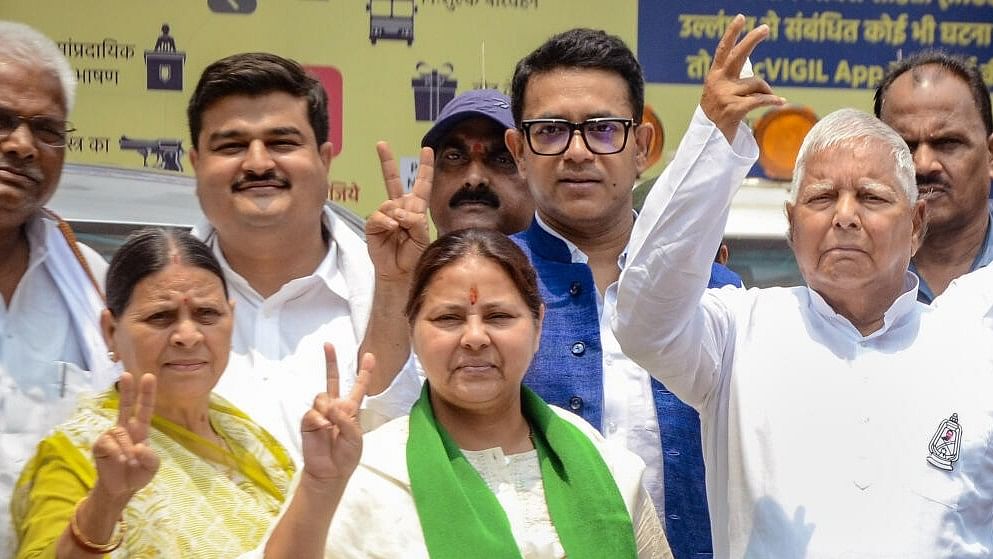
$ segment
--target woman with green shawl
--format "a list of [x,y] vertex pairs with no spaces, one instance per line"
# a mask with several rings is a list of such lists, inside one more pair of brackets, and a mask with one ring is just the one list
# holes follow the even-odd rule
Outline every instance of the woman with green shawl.
[[211,391],[228,362],[234,312],[220,266],[208,247],[187,233],[147,229],[132,236],[116,253],[107,272],[107,306],[100,320],[112,361],[122,360],[125,370],[114,390],[82,400],[74,415],[44,440],[19,477],[11,507],[19,542],[17,558],[56,557],[60,559],[109,555],[113,557],[229,558],[258,546],[280,508],[295,468],[283,448],[263,429]]
[[437,559],[476,557],[499,558],[639,558],[672,557],[658,518],[640,480],[645,466],[635,455],[604,440],[592,427],[571,413],[548,406],[521,383],[538,346],[543,310],[534,270],[518,247],[500,232],[470,228],[443,236],[426,249],[416,268],[406,309],[412,344],[428,379],[409,416],[398,418],[361,438],[356,417],[360,393],[341,399],[335,393],[321,396],[303,421],[304,467],[297,479],[294,495],[266,544],[247,557],[288,558],[429,557]]

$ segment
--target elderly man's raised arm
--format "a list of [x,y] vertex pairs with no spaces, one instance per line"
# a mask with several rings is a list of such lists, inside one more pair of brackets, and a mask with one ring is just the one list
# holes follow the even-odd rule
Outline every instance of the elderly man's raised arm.
[[721,242],[732,197],[758,155],[753,137],[741,121],[751,109],[784,103],[763,80],[749,76],[739,77],[751,51],[769,33],[765,25],[752,30],[736,45],[735,41],[745,24],[741,15],[730,24],[715,53],[714,63],[706,79],[701,103],[675,156],[646,201],[633,231],[618,289],[613,326],[624,353],[659,378],[684,401],[699,408],[716,384],[732,323],[722,304],[704,295],[714,255]]

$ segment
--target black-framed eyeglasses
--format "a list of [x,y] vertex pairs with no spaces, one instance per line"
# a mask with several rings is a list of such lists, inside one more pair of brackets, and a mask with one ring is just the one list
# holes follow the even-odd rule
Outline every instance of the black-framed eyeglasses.
[[523,120],[521,125],[531,150],[538,155],[556,156],[565,152],[568,148],[577,130],[578,130],[587,148],[594,154],[607,155],[624,151],[628,137],[628,133],[635,121],[630,118],[607,117],[589,119],[582,122],[573,122],[563,119],[535,119]]
[[7,109],[0,107],[0,139],[8,137],[24,123],[28,126],[35,140],[51,147],[62,147],[66,145],[67,135],[75,130],[70,122],[41,115],[27,117],[19,115]]

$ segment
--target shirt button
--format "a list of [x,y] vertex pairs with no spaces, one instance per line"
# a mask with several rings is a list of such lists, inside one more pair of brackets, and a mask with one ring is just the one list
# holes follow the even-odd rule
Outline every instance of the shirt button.
[[580,411],[583,405],[583,401],[581,397],[577,396],[574,396],[569,399],[569,406],[571,410],[576,411]]
[[673,457],[680,456],[681,453],[678,450],[674,449],[668,449],[667,451],[666,449],[666,454]]
[[583,342],[575,342],[571,348],[571,353],[575,356],[581,356],[585,353],[586,347]]
[[615,422],[610,422],[609,421],[608,428],[609,433],[615,433],[617,430],[617,426]]
[[667,517],[672,520],[680,520],[681,517],[677,514],[668,514]]
[[582,283],[578,282],[572,282],[570,286],[569,291],[570,295],[574,297],[579,295],[582,291]]

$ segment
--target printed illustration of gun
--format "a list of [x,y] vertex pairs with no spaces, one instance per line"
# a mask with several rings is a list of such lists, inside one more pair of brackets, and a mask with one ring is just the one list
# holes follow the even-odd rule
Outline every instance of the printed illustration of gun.
[[[133,138],[122,135],[119,141],[120,149],[124,150],[137,151],[143,158],[143,166],[172,171],[183,172],[182,157],[185,151],[182,146],[182,140],[178,139],[164,138],[150,140]],[[155,154],[156,159],[153,165],[149,165],[148,157]]]

